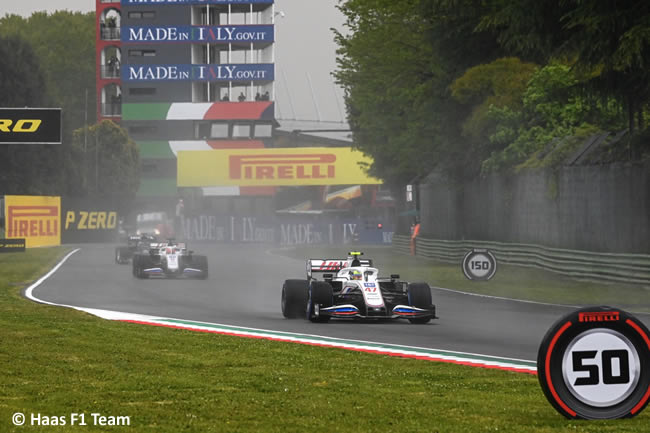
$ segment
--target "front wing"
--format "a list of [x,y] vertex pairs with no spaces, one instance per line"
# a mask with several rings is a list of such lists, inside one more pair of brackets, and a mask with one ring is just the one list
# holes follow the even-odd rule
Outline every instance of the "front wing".
[[355,305],[351,304],[340,304],[329,307],[319,308],[318,314],[322,316],[327,316],[335,318],[348,318],[371,319],[397,319],[402,318],[406,319],[427,318],[436,319],[436,309],[434,305],[427,309],[406,305],[396,305],[391,308],[382,307],[378,308],[367,307],[365,313]]
[[189,278],[200,278],[204,275],[204,271],[200,269],[190,267],[186,267],[182,269],[176,271],[172,271],[166,270],[161,267],[157,266],[145,268],[140,271],[150,276],[158,276],[170,278],[184,277]]

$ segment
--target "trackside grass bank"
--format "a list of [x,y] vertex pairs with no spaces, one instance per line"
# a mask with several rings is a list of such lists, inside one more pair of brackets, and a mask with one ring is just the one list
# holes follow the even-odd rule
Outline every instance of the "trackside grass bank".
[[[568,432],[650,432],[650,411],[630,420],[595,422],[567,421],[548,405],[534,375],[476,368],[287,343],[224,336],[104,320],[74,310],[37,304],[22,298],[20,289],[41,275],[65,252],[55,248],[0,255],[0,432],[202,432],[393,432]],[[30,426],[32,414],[51,419],[66,420],[66,427]],[[106,417],[105,422],[130,420],[127,426],[93,425],[93,413]],[[12,424],[12,416],[19,412],[27,416],[25,425],[18,427]],[[73,414],[84,414],[86,426],[71,425]]]
[[426,258],[397,254],[389,247],[365,246],[348,246],[346,247],[304,247],[274,250],[274,253],[285,255],[296,259],[345,257],[348,248],[357,249],[364,252],[364,257],[373,258],[375,266],[385,273],[398,273],[403,279],[411,281],[427,281],[432,286],[447,288],[473,293],[510,298],[568,305],[610,305],[633,312],[650,312],[650,288],[641,286],[616,283],[607,284],[579,281],[544,270],[508,265],[498,265],[496,275],[489,281],[470,281],[463,275],[460,264],[451,264],[439,262]]

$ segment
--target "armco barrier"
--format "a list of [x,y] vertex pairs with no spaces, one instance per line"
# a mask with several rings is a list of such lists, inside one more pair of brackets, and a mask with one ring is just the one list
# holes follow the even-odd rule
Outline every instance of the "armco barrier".
[[406,236],[398,235],[393,235],[392,241],[392,245],[395,250],[400,253],[406,254],[410,254],[410,237]]
[[[539,268],[580,279],[598,281],[609,281],[643,285],[650,287],[650,254],[626,254],[600,253],[553,248],[536,245],[506,243],[483,241],[455,241],[418,238],[416,246],[417,255],[442,261],[460,264],[464,255],[473,248],[486,248],[493,252],[499,263]],[[410,254],[410,237],[394,235],[393,240],[393,247],[399,253]]]

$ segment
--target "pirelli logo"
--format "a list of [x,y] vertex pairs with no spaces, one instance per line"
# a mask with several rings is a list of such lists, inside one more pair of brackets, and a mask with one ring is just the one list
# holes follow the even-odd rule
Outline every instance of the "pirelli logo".
[[9,238],[18,237],[32,237],[55,236],[59,235],[59,229],[60,223],[58,214],[59,212],[58,208],[54,206],[9,206],[7,214],[7,234]]
[[27,247],[59,245],[61,240],[61,218],[60,197],[42,196],[9,196],[5,197],[5,234],[8,239],[24,238]]
[[178,187],[242,186],[278,186],[379,184],[381,181],[368,175],[365,169],[372,165],[372,159],[351,148],[302,147],[304,148],[219,149],[200,151],[178,151]]
[[620,312],[616,311],[610,312],[581,312],[578,316],[579,322],[605,322],[620,321]]
[[335,164],[337,155],[331,154],[318,154],[306,155],[302,154],[270,155],[259,154],[261,155],[230,155],[229,173],[231,179],[319,179],[334,178],[336,174]]

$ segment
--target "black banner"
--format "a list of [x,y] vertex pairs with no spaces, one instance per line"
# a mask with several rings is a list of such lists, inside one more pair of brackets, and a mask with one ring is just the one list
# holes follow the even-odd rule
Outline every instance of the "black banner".
[[0,239],[0,253],[24,252],[26,247],[26,242],[24,238],[22,239]]
[[117,238],[117,234],[119,219],[119,213],[116,204],[108,200],[72,198],[62,197],[61,208],[61,243],[92,243],[115,242]]
[[12,143],[25,144],[33,143],[42,144],[61,144],[61,108],[0,108],[0,144],[8,144]]

